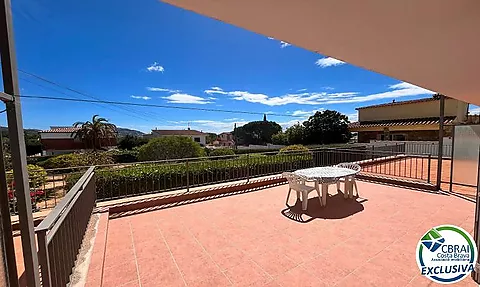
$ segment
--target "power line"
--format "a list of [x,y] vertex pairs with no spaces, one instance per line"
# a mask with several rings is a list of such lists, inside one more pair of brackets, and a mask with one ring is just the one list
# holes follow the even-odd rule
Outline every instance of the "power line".
[[[64,86],[40,76],[20,69],[18,71],[27,75],[33,77],[50,84],[67,90],[71,92],[85,96],[95,100],[78,99],[58,97],[36,96],[20,96],[23,98],[33,98],[51,100],[75,101],[80,102],[84,102],[104,104],[110,104],[126,106],[152,107],[157,108],[179,109],[184,110],[193,110],[198,111],[217,112],[239,114],[262,115],[267,114],[267,113],[236,110],[213,109],[205,108],[186,107],[169,105],[147,104],[134,103],[115,101],[109,101],[98,98],[72,88]],[[268,113],[270,116],[288,117],[299,118],[303,118],[302,116],[290,115],[291,114]],[[68,94],[62,93],[66,95]]]
[[[20,79],[43,88],[51,90],[57,93],[59,93],[68,96],[72,96],[78,99],[81,99],[79,98],[74,96],[53,88],[53,87],[43,85],[30,80],[24,77],[20,76]],[[150,116],[146,115],[142,117],[142,116],[136,114],[140,112],[139,111],[126,109],[123,107],[116,107],[124,111],[127,111],[129,116],[134,117],[141,120],[152,122],[150,118]],[[98,104],[97,105],[99,106],[115,112],[120,112],[120,111],[110,107]]]
[[[188,110],[202,111],[213,112],[232,113],[239,114],[264,115],[264,113],[259,112],[255,112],[236,110],[212,109],[206,108],[186,107],[165,105],[151,104],[147,104],[124,102],[117,101],[97,100],[81,99],[73,98],[57,97],[41,96],[21,95],[20,98],[44,99],[47,100],[56,100],[78,102],[94,103],[105,104],[110,104],[130,106],[150,107],[159,108],[177,109]],[[298,116],[286,114],[268,113],[271,116],[292,117],[299,118],[302,116]]]

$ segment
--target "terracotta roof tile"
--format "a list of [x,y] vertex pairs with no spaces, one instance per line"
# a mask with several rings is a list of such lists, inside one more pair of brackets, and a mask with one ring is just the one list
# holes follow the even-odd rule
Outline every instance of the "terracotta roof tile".
[[47,130],[42,130],[41,133],[72,133],[80,129],[79,127],[57,127]]
[[[402,126],[427,125],[434,125],[439,124],[439,118],[418,118],[416,119],[411,119],[389,120],[380,121],[360,122],[354,122],[349,124],[349,128],[358,128],[379,127]],[[450,124],[454,122],[455,117],[445,117],[444,124]]]

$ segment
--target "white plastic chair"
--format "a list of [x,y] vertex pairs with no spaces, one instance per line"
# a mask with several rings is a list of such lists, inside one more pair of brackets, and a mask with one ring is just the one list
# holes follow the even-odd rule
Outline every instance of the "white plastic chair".
[[322,198],[319,189],[315,187],[311,186],[305,184],[306,180],[301,177],[289,172],[285,172],[281,175],[288,180],[289,185],[289,189],[286,201],[286,205],[288,206],[288,202],[291,191],[295,190],[297,194],[297,201],[301,194],[302,205],[302,210],[306,210],[308,205],[308,195],[311,191],[316,190],[321,204],[322,206]]
[[[347,187],[346,186],[347,184],[351,184],[351,188],[352,188],[351,192],[350,197],[353,197],[353,188],[355,189],[357,198],[359,196],[358,189],[355,179],[355,175],[351,175],[353,176],[348,176],[344,179],[340,179],[337,183],[337,190],[340,190],[340,183],[343,182],[344,184],[344,188],[347,192]],[[361,169],[360,165],[353,163],[341,163],[337,165],[336,166],[336,167],[345,168],[351,169],[357,172],[357,173],[361,171]],[[346,191],[344,197],[347,198],[348,195]]]

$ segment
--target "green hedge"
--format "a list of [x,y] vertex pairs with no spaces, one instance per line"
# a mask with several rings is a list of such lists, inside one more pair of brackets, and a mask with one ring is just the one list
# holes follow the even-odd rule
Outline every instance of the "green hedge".
[[[236,159],[226,160],[199,160],[188,163],[188,168],[186,162],[163,164],[159,163],[120,168],[109,168],[97,169],[96,174],[97,198],[99,200],[176,189],[187,187],[187,170],[190,187],[235,180],[271,174],[280,173],[284,171],[310,167],[313,163],[311,154],[305,155],[290,154],[269,156],[259,155],[246,157],[242,156]],[[69,189],[80,178],[81,174],[74,174],[67,177],[67,184]]]

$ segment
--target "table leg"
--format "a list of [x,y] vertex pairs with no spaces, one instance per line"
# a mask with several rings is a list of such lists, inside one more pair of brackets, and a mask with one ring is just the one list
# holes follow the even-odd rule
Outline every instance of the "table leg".
[[323,205],[322,198],[322,194],[321,194],[318,181],[315,181],[315,188],[317,192],[319,198],[320,204],[321,207]]
[[324,183],[322,183],[322,198],[323,206],[326,206],[328,194],[328,184]]
[[353,198],[353,182],[351,177],[349,177],[348,180],[348,192],[349,198]]

